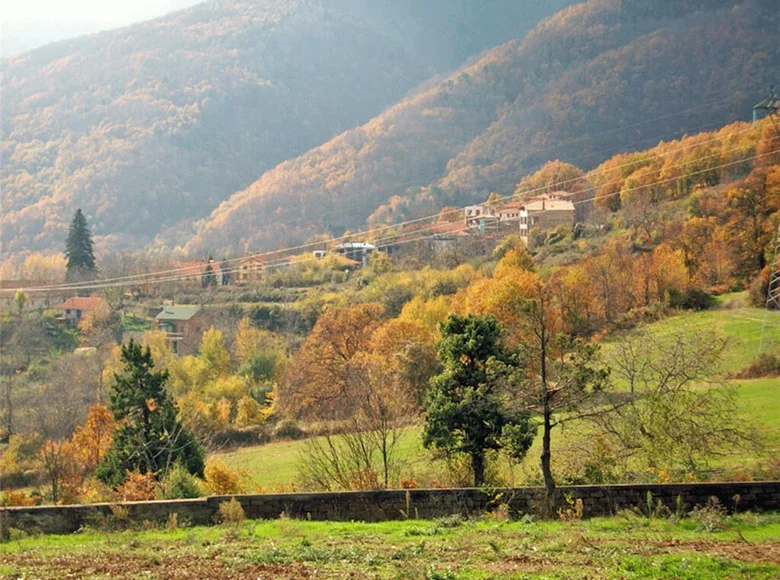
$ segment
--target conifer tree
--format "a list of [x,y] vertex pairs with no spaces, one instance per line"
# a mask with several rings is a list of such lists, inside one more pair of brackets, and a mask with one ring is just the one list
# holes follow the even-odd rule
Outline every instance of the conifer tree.
[[67,274],[66,281],[76,281],[93,280],[97,274],[97,269],[93,249],[93,243],[90,230],[81,209],[77,209],[69,228],[65,251]]
[[222,278],[222,282],[221,282],[223,286],[229,285],[231,280],[231,275],[229,272],[229,265],[227,260],[224,256],[221,262],[220,267]]
[[115,383],[111,390],[109,408],[118,426],[109,452],[103,457],[96,473],[103,482],[113,485],[119,485],[124,481],[127,472],[137,470],[142,473],[154,473],[159,480],[168,470],[178,463],[190,473],[202,476],[204,467],[204,453],[201,446],[194,437],[181,423],[177,415],[176,405],[166,387],[168,370],[154,371],[154,363],[149,347],[144,348],[131,339],[129,343],[122,347],[121,356],[125,371],[123,375],[115,374]]

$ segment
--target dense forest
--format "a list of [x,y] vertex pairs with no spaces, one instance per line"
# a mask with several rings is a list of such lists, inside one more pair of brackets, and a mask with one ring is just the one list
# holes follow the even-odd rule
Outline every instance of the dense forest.
[[568,7],[540,24],[524,38],[505,43],[371,120],[294,160],[283,163],[218,207],[210,217],[197,225],[197,234],[185,247],[191,253],[222,250],[236,253],[301,240],[320,232],[339,233],[348,228],[395,222],[453,204],[465,204],[485,198],[489,191],[510,192],[522,176],[554,157],[588,170],[613,154],[749,116],[750,106],[763,97],[776,71],[779,6],[772,2],[694,2],[682,3],[593,0]]
[[94,228],[98,249],[138,248],[164,231],[175,235],[180,224],[205,216],[220,202],[284,160],[292,158],[375,116],[425,79],[457,65],[470,55],[529,30],[538,20],[566,3],[562,0],[539,2],[493,1],[474,18],[475,2],[404,2],[336,0],[249,1],[224,0],[207,3],[126,28],[57,43],[3,60],[2,123],[0,130],[2,162],[2,244],[7,254],[56,250],[66,230],[68,216],[82,206]]

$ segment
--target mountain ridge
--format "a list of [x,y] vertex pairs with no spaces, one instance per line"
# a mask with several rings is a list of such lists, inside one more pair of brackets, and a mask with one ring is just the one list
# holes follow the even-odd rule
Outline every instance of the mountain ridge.
[[[757,1],[712,3],[702,12],[695,1],[668,6],[664,2],[634,3],[615,0],[592,0],[566,8],[541,23],[523,39],[514,39],[494,49],[426,91],[408,98],[368,123],[266,173],[258,181],[221,204],[208,218],[196,224],[196,234],[185,246],[186,252],[223,251],[238,253],[299,242],[311,235],[371,225],[394,223],[448,205],[462,205],[483,199],[490,190],[511,191],[521,178],[554,156],[587,169],[625,148],[625,137],[649,141],[678,136],[705,123],[715,125],[746,118],[752,100],[771,83],[772,61],[780,56],[776,41],[779,7]],[[705,93],[710,107],[702,111],[700,95]],[[586,152],[582,141],[587,138],[593,148]],[[370,213],[360,208],[373,206],[379,208]],[[684,117],[672,119],[670,109]],[[651,19],[638,18],[649,11]],[[602,154],[593,158],[597,146]]]

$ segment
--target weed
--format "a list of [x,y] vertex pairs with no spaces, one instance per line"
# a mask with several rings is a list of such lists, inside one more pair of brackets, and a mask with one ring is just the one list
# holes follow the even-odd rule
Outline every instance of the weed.
[[465,521],[463,515],[456,513],[451,515],[438,518],[434,520],[435,525],[444,528],[455,528],[461,526]]
[[240,502],[238,502],[234,497],[228,502],[223,502],[219,504],[218,509],[219,510],[218,517],[220,523],[237,526],[244,522],[245,518],[246,518],[244,510]]
[[726,529],[727,513],[725,509],[717,498],[712,495],[705,506],[696,506],[691,512],[689,516],[692,520],[698,523],[700,529],[707,532],[711,532],[720,531]]
[[178,529],[179,525],[178,520],[178,512],[173,512],[169,514],[166,525],[166,529],[170,531]]
[[557,510],[558,516],[560,520],[569,522],[582,520],[584,507],[583,502],[581,498],[573,499],[570,494],[566,494],[565,499],[567,507],[560,508]]
[[430,567],[426,575],[426,580],[457,580],[457,576],[450,569],[438,570]]

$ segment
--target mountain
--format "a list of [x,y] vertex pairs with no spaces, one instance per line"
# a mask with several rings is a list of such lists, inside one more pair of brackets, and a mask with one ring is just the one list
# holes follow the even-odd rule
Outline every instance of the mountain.
[[3,60],[0,135],[2,206],[2,247],[5,255],[61,248],[71,216],[81,206],[89,220],[100,249],[141,247],[162,233],[175,237],[184,225],[203,217],[237,190],[245,188],[266,171],[372,118],[432,75],[460,64],[465,57],[529,30],[541,17],[570,2],[566,0],[490,0],[430,0],[422,3],[411,0],[215,0],[133,26],[50,45]]
[[322,231],[337,233],[369,223],[391,223],[448,205],[483,200],[489,191],[512,192],[520,178],[555,157],[587,170],[620,151],[637,149],[691,131],[749,117],[751,104],[761,99],[777,73],[780,4],[771,0],[726,0],[667,2],[663,0],[591,0],[567,8],[541,23],[523,38],[502,44],[438,82],[433,82],[372,120],[295,159],[284,162],[219,206],[208,218],[196,224],[195,235],[184,248],[191,253],[256,250],[299,241]]

